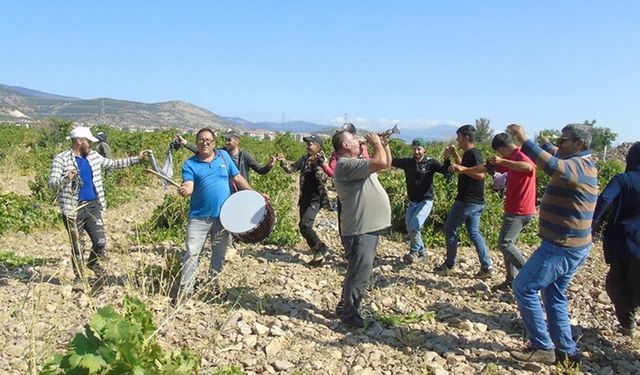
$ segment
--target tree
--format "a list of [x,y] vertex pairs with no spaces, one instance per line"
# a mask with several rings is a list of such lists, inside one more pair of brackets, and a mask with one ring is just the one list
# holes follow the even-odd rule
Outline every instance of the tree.
[[591,149],[595,151],[604,151],[605,147],[609,147],[616,139],[618,134],[613,132],[610,128],[602,127],[595,127],[596,121],[595,119],[590,121],[586,119],[583,124],[592,127],[592,134]]
[[476,138],[476,143],[480,143],[488,141],[492,138],[494,130],[490,126],[490,120],[482,117],[475,120],[475,126],[477,131]]

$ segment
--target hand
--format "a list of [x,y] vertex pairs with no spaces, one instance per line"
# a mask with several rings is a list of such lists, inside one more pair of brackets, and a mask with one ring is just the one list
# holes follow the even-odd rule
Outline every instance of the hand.
[[185,197],[190,195],[192,192],[192,187],[188,186],[184,183],[182,183],[178,188],[178,192],[181,196]]
[[73,181],[76,176],[77,176],[78,172],[76,168],[70,168],[68,171],[67,175],[68,181]]
[[513,139],[518,145],[522,145],[527,139],[524,129],[521,125],[515,124],[510,124],[507,128],[506,130],[508,134],[510,134]]
[[268,161],[267,164],[267,166],[272,167],[274,166],[276,160],[276,156],[271,156]]
[[276,160],[280,161],[284,161],[285,159],[285,158],[282,153],[277,153],[275,157]]
[[550,139],[541,133],[538,138],[538,143],[541,147],[550,142]]
[[449,172],[452,173],[460,173],[465,169],[462,165],[456,164],[454,163],[449,166]]
[[369,133],[365,135],[365,138],[369,144],[373,145],[373,146],[377,144],[381,144],[381,140],[378,134],[373,133]]
[[487,162],[492,165],[501,165],[503,160],[504,159],[498,156],[492,156],[487,159]]
[[188,142],[188,141],[179,134],[176,134],[176,141],[182,145],[182,146],[186,146]]
[[149,153],[151,153],[151,150],[144,150],[139,152],[138,157],[140,161],[144,160]]
[[383,147],[386,147],[389,143],[389,139],[387,135],[382,135],[381,137],[380,135],[380,140]]
[[266,193],[260,193],[268,202],[270,199],[269,195]]

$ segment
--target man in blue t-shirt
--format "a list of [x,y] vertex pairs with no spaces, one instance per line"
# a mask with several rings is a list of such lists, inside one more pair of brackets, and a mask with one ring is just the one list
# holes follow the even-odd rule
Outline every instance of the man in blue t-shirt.
[[214,278],[216,274],[222,271],[227,245],[228,236],[219,219],[222,204],[231,195],[230,182],[234,184],[239,190],[252,189],[248,182],[239,173],[238,169],[227,152],[223,150],[215,150],[215,134],[210,128],[202,128],[197,133],[197,154],[185,161],[182,170],[183,182],[177,192],[184,197],[190,196],[189,219],[186,236],[186,252],[184,256],[179,290],[182,295],[191,295],[193,291],[199,256],[208,236],[211,236],[211,248],[212,252],[209,273],[210,282],[215,283]]

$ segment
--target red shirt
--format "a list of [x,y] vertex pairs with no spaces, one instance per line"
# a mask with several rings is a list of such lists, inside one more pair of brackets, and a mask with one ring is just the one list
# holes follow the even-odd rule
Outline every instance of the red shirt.
[[527,162],[534,168],[529,172],[525,172],[509,169],[503,166],[497,166],[496,170],[502,173],[508,172],[506,184],[505,214],[518,215],[532,215],[535,211],[536,189],[536,167],[529,157],[522,152],[520,148],[516,148],[507,160],[519,162]]

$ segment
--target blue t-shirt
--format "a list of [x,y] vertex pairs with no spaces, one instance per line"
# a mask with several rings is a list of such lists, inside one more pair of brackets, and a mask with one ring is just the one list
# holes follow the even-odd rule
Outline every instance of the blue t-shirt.
[[79,190],[78,197],[78,201],[89,201],[97,199],[95,190],[93,182],[93,176],[92,171],[87,158],[85,157],[80,157],[76,156],[75,159],[79,169],[79,175],[82,182],[82,185]]
[[230,178],[238,175],[239,171],[227,152],[223,150],[217,150],[214,159],[210,162],[201,161],[197,156],[193,156],[184,162],[182,170],[183,181],[193,181],[194,185],[194,189],[191,195],[189,217],[198,219],[215,218],[219,217],[221,206],[231,193],[230,184]]

